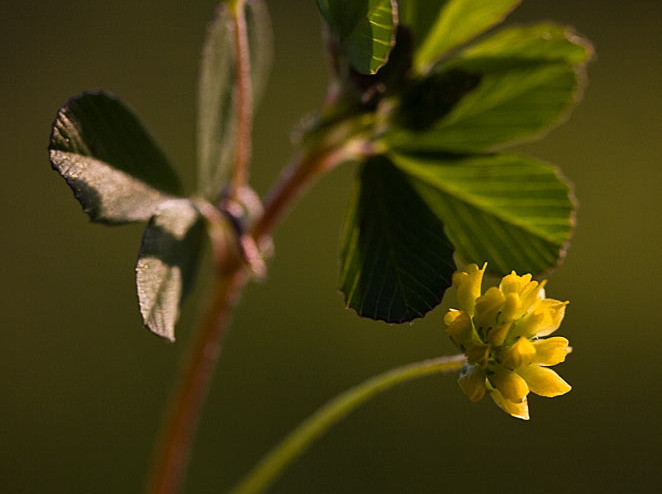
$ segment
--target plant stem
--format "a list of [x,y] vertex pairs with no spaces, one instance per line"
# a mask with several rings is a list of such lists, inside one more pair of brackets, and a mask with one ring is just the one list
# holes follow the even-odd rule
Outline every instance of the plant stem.
[[207,396],[210,382],[221,350],[221,344],[231,310],[245,281],[245,270],[236,268],[226,279],[216,278],[211,299],[211,304],[205,317],[202,322],[181,374],[181,380],[174,394],[158,446],[147,490],[151,494],[172,494],[178,492],[183,482],[195,431],[198,423],[201,410]]
[[[179,385],[174,393],[152,466],[147,494],[176,494],[182,486],[196,429],[220,352],[230,313],[248,277],[246,268],[230,251],[235,247],[225,236],[218,212],[205,206],[200,210],[208,221],[211,241],[214,252],[214,287],[209,308],[196,334],[196,341],[189,353],[187,363],[182,371]],[[308,148],[289,166],[265,201],[264,211],[249,233],[259,246],[269,243],[272,232],[286,210],[314,180],[334,166],[361,151],[352,139],[347,139],[342,130],[333,139]],[[234,26],[234,44],[236,65],[235,88],[237,114],[235,142],[236,152],[229,194],[230,201],[237,201],[248,180],[248,166],[251,156],[251,139],[253,106],[249,51],[245,13],[245,0],[232,0],[229,4],[233,14]]]
[[240,190],[248,184],[248,167],[251,157],[251,138],[253,107],[252,86],[250,70],[250,57],[244,3],[240,0],[231,5],[234,24],[234,55],[236,66],[235,82],[234,87],[237,112],[235,153],[233,171],[231,179],[229,196],[231,200],[238,200]]
[[420,377],[459,370],[466,360],[463,354],[449,357],[441,357],[411,364],[396,368],[374,377],[346,391],[319,409],[286,437],[282,442],[269,452],[253,470],[231,490],[229,494],[259,494],[269,487],[289,464],[299,456],[318,438],[334,424],[346,416],[366,401],[398,384]]
[[[196,340],[187,358],[187,362],[182,371],[180,382],[174,393],[154,459],[147,491],[148,494],[176,494],[182,486],[194,436],[216,364],[231,311],[247,279],[245,266],[234,259],[227,251],[233,247],[227,244],[220,232],[210,237],[214,248],[215,276],[213,292],[210,296],[211,302],[206,315],[196,333]],[[268,238],[286,210],[312,181],[343,158],[343,152],[331,148],[326,151],[300,155],[286,170],[266,202],[264,212],[252,230],[252,237],[260,242]],[[210,233],[216,232],[217,212],[202,210],[211,224]]]
[[347,145],[336,148],[327,148],[317,152],[301,154],[284,170],[280,178],[265,199],[264,212],[254,226],[251,233],[254,239],[260,244],[273,233],[273,229],[292,203],[317,179],[336,165],[349,157],[352,153],[352,145]]

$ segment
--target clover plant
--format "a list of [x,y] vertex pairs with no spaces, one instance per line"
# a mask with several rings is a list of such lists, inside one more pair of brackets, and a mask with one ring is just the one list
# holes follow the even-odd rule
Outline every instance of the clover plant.
[[[458,309],[451,309],[440,323],[463,354],[408,365],[373,378],[333,400],[298,428],[234,488],[233,493],[262,493],[288,464],[333,423],[367,399],[397,383],[428,374],[461,370],[459,384],[473,402],[488,394],[511,416],[528,419],[527,393],[556,396],[571,389],[549,366],[562,362],[571,350],[565,337],[545,338],[560,325],[567,303],[545,298],[544,284],[531,280],[561,264],[574,229],[575,203],[571,186],[554,165],[512,150],[514,145],[540,138],[549,129],[563,122],[581,97],[592,46],[570,28],[550,23],[496,28],[521,1],[515,0],[317,0],[331,71],[327,94],[317,114],[304,129],[293,159],[267,196],[259,199],[249,182],[253,109],[265,93],[273,46],[267,8],[263,0],[222,0],[206,33],[199,73],[197,135],[197,186],[186,192],[169,161],[131,108],[116,96],[101,90],[73,96],[57,113],[48,145],[52,167],[64,178],[91,221],[111,225],[146,222],[135,271],[140,313],[145,326],[157,335],[173,342],[180,306],[202,268],[215,273],[207,311],[201,322],[156,454],[148,493],[171,493],[180,490],[196,424],[219,352],[230,311],[247,281],[264,276],[271,253],[272,235],[284,214],[309,185],[337,166],[354,167],[356,179],[341,238],[339,283],[346,305],[360,316],[395,324],[420,318],[439,305],[451,285],[457,290]],[[481,292],[483,274],[503,276],[500,285]],[[213,266],[200,266],[204,245],[211,246]]]

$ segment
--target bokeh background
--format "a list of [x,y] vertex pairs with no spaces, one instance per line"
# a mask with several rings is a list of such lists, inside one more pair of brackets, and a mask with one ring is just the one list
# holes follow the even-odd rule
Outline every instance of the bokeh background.
[[[161,413],[203,302],[199,292],[186,304],[175,345],[162,342],[141,327],[133,282],[133,267],[142,229],[140,225],[110,228],[89,223],[62,180],[49,167],[46,150],[50,124],[59,106],[81,90],[102,88],[117,93],[140,114],[191,186],[193,178],[195,88],[198,56],[205,25],[213,13],[214,1],[143,0],[139,2],[3,0],[0,6],[0,121],[2,232],[0,247],[0,318],[3,337],[0,358],[0,491],[4,493],[140,493]],[[548,295],[572,301],[561,333],[569,337],[576,351],[559,370],[575,388],[569,395],[552,400],[531,398],[532,419],[528,424],[508,417],[487,400],[472,406],[460,392],[453,376],[435,376],[398,388],[366,405],[321,440],[273,487],[273,493],[516,493],[658,492],[662,485],[662,331],[660,313],[662,149],[662,4],[657,0],[528,0],[511,18],[514,23],[552,19],[573,25],[594,42],[599,57],[590,67],[590,84],[584,101],[567,124],[524,150],[559,165],[575,184],[580,203],[578,229],[565,264],[551,275]],[[185,493],[222,493],[268,449],[310,412],[345,388],[395,365],[455,351],[441,331],[441,309],[414,325],[392,326],[362,320],[345,309],[336,288],[338,236],[354,171],[349,168],[336,170],[303,199],[279,230],[268,280],[248,288],[236,313],[198,435]],[[324,91],[327,72],[320,39],[320,24],[313,0],[269,1],[275,28],[276,66],[256,122],[254,184],[262,194],[291,155],[290,132],[305,114],[316,109]]]

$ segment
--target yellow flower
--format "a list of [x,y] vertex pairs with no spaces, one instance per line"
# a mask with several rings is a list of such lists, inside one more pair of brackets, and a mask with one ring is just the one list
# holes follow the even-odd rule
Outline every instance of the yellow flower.
[[528,420],[529,414],[527,397],[530,392],[547,397],[559,396],[571,390],[571,386],[548,367],[563,362],[570,351],[568,340],[562,337],[545,338],[557,330],[565,314],[566,302],[545,298],[545,282],[533,281],[530,274],[519,276],[514,271],[502,279],[498,287],[492,287],[481,295],[481,284],[486,265],[479,269],[477,265],[471,264],[461,271],[456,272],[453,277],[459,309],[450,309],[444,318],[447,333],[468,359],[458,381],[462,390],[473,403],[480,400],[488,393],[496,404],[507,413],[515,417]]

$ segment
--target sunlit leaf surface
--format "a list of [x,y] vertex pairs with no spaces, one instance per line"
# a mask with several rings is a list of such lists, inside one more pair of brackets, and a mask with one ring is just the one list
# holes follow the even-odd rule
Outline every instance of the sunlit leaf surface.
[[428,67],[452,49],[468,41],[489,28],[500,23],[522,0],[448,0],[440,10],[434,23],[430,28],[416,53],[416,66],[422,69]]
[[388,60],[389,54],[395,43],[395,30],[397,26],[397,5],[395,0],[318,0],[318,4],[323,16],[331,28],[332,32],[338,37],[342,53],[346,56],[353,68],[363,74],[375,74]]
[[163,203],[156,214],[149,223],[144,233],[136,267],[136,280],[140,309],[144,324],[154,333],[169,340],[174,340],[174,327],[178,317],[180,303],[191,287],[196,270],[204,233],[204,225],[196,209],[188,199],[177,199]]
[[461,153],[492,150],[536,138],[564,119],[580,98],[583,89],[585,64],[592,52],[590,45],[567,28],[550,25],[539,25],[530,27],[505,29],[468,48],[421,78],[416,84],[423,87],[429,86],[428,93],[448,103],[437,109],[434,104],[410,105],[405,97],[400,110],[403,129],[395,127],[387,137],[392,147],[415,152],[428,151]]
[[137,118],[118,98],[102,92],[86,92],[73,98],[59,110],[53,125],[49,146],[49,153],[52,166],[66,181],[92,221],[113,224],[148,220],[163,201],[171,198],[180,191],[178,178],[168,162]]
[[396,165],[410,176],[417,191],[433,213],[443,222],[447,234],[463,260],[480,264],[487,262],[491,272],[503,275],[511,271],[541,273],[555,266],[563,255],[574,225],[574,205],[569,186],[554,167],[531,158],[515,155],[493,155],[453,158],[426,159],[393,154],[392,159]]

